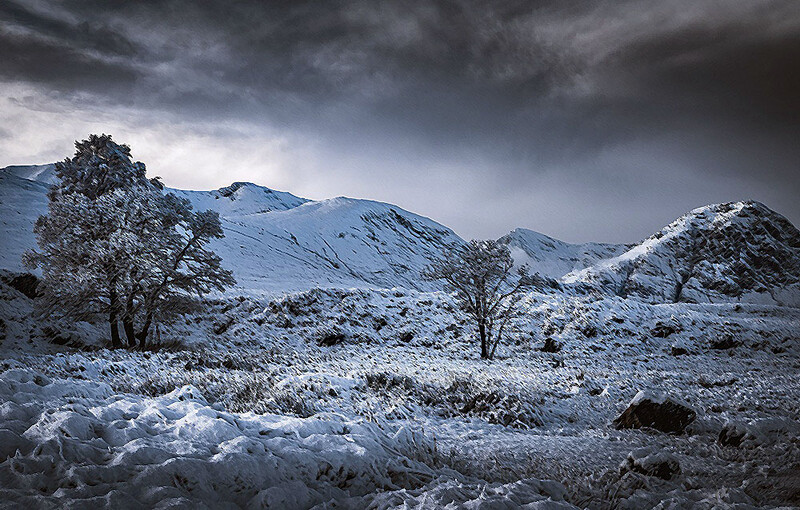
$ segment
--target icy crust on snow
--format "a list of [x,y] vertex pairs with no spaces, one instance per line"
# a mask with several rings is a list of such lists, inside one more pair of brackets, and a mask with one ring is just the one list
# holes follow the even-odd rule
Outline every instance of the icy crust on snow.
[[[311,201],[250,183],[235,183],[228,187],[213,191],[167,190],[190,200],[197,210],[215,210],[220,212],[225,238],[210,242],[210,248],[223,258],[225,267],[232,269],[238,282],[238,291],[256,294],[267,294],[318,287],[396,287],[432,289],[433,284],[421,280],[419,272],[432,261],[463,242],[452,230],[429,219],[385,203],[340,197],[321,201]],[[47,211],[47,184],[26,179],[43,175],[32,170],[13,172],[3,168],[0,172],[0,231],[4,237],[3,248],[0,252],[0,267],[14,271],[23,271],[21,259],[23,252],[35,246],[33,227],[35,220]]]
[[376,424],[324,412],[308,419],[275,415],[237,414],[208,403],[198,389],[186,385],[160,397],[152,398],[126,394],[113,394],[108,385],[77,380],[51,379],[29,370],[13,369],[0,375],[0,506],[146,508],[176,505],[195,508],[245,507],[254,508],[327,508],[326,503],[336,503],[338,508],[429,508],[458,505],[479,508],[506,508],[527,505],[531,508],[576,508],[563,502],[565,491],[561,484],[530,479],[508,484],[488,484],[437,466],[435,443],[420,432],[406,427],[383,429]]
[[734,301],[800,307],[800,232],[786,219],[755,200],[706,206],[691,211],[635,247],[616,257],[601,261],[590,267],[564,275],[563,282],[577,286],[596,287],[613,294],[658,303],[678,302],[711,303]]
[[621,244],[591,243],[575,244],[567,243],[532,230],[518,228],[498,240],[509,246],[516,265],[528,264],[532,273],[538,273],[543,276],[558,279],[569,273],[586,268],[601,260],[618,256],[627,250],[632,246]]

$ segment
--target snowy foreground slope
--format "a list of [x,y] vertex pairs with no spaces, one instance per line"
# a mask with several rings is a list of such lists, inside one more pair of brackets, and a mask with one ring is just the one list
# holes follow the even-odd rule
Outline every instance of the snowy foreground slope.
[[[239,279],[239,287],[207,301],[206,309],[161,327],[162,340],[172,348],[149,353],[105,349],[107,326],[33,317],[34,303],[18,257],[33,244],[32,223],[46,208],[48,166],[0,169],[0,485],[0,508],[601,508],[798,508],[800,495],[800,309],[791,306],[799,276],[797,230],[783,218],[756,202],[715,205],[693,211],[638,245],[571,245],[519,228],[505,237],[520,262],[559,282],[550,293],[531,293],[494,362],[480,361],[470,325],[449,296],[417,282],[418,272],[430,259],[462,241],[446,227],[388,204],[341,198],[315,202],[243,182],[210,192],[179,191],[201,209],[217,209],[223,218],[227,237],[214,247]],[[682,434],[668,434],[650,428],[617,430],[612,423],[640,395],[664,394],[689,406],[697,417]],[[667,476],[648,465],[669,466]],[[548,338],[557,352],[542,350]]]

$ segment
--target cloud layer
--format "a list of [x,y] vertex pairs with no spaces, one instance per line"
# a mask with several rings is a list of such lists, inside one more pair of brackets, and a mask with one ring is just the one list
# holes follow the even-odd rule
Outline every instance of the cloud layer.
[[71,153],[71,141],[92,131],[111,132],[170,185],[194,188],[219,187],[233,180],[248,180],[319,199],[340,194],[387,200],[442,221],[466,237],[497,237],[520,225],[570,240],[635,241],[691,208],[713,202],[755,197],[800,224],[800,66],[800,6],[793,0],[630,2],[541,1],[283,2],[163,1],[118,3],[77,1],[11,1],[0,3],[0,165],[57,160]]

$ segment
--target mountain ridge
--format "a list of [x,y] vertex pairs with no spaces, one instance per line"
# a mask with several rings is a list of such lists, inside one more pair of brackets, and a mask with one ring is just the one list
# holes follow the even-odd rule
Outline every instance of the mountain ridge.
[[[508,245],[517,265],[528,264],[533,272],[560,282],[565,292],[607,294],[654,303],[689,302],[758,302],[800,307],[800,233],[787,219],[758,201],[743,201],[707,205],[690,211],[638,244],[568,243],[531,230],[518,227],[498,240]],[[419,278],[421,269],[465,241],[445,225],[388,203],[343,197],[311,200],[248,182],[235,182],[228,186],[208,191],[167,189],[191,201],[196,209],[219,211],[227,237],[212,242],[212,248],[234,269],[241,292],[272,293],[320,287],[402,287],[432,291],[434,285]],[[47,210],[46,190],[55,180],[54,165],[15,166],[0,169],[0,233],[8,241],[0,257],[4,269],[22,271],[21,254],[34,246],[33,221]]]
[[[166,188],[170,192],[188,199],[197,210],[213,209],[219,212],[225,234],[224,239],[212,240],[210,245],[234,271],[239,284],[234,291],[256,294],[303,290],[314,287],[402,287],[433,291],[433,284],[420,279],[419,269],[465,241],[450,229],[430,219],[382,202],[342,197],[313,201],[251,183],[237,182],[217,190],[197,191]],[[3,268],[22,272],[21,256],[24,251],[34,247],[33,222],[48,209],[46,192],[54,176],[52,164],[28,167],[18,166],[0,170],[0,235],[13,241],[5,243],[0,259]]]
[[748,200],[707,205],[697,208],[680,217],[626,252],[564,276],[562,282],[598,288],[605,292],[652,302],[704,302],[709,303],[732,301],[772,303],[800,307],[800,231],[787,219],[758,201]]

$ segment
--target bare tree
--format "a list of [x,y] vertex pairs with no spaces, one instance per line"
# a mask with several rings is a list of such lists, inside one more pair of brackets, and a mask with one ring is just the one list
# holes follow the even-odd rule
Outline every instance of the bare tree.
[[507,245],[490,240],[483,241],[473,240],[443,259],[432,264],[423,272],[423,277],[429,280],[444,281],[445,291],[454,292],[459,305],[476,323],[481,345],[481,358],[492,359],[509,321],[517,314],[519,302],[525,292],[535,285],[534,279],[529,275],[527,266],[522,266],[515,271],[513,260]]

